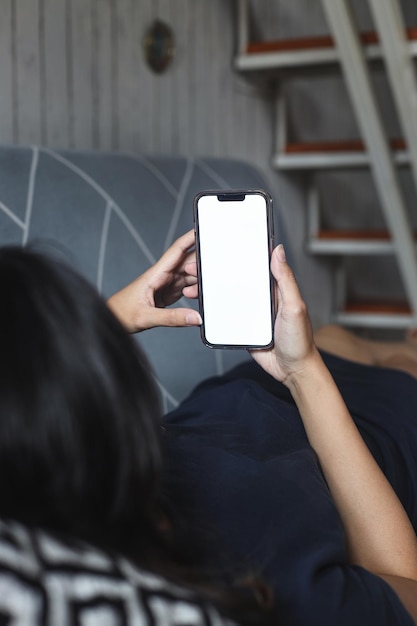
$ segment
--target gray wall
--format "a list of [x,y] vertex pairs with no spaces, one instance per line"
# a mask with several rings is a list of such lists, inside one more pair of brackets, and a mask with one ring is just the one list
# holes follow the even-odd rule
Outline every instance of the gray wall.
[[[235,2],[231,0],[0,0],[0,143],[26,144],[37,143],[50,147],[107,150],[127,152],[238,157],[252,162],[267,170],[272,149],[273,122],[271,93],[267,87],[252,83],[232,71],[232,61],[235,44]],[[285,85],[290,106],[289,130],[294,139],[327,139],[357,136],[356,124],[342,80],[334,75],[293,79]],[[293,174],[280,175],[270,172],[275,194],[295,250],[295,269],[312,311],[315,325],[325,322],[331,305],[331,286],[328,261],[312,260],[303,251],[305,227],[305,176]],[[319,0],[252,0],[254,36],[266,39],[327,33],[327,28]],[[378,203],[369,177],[359,186],[356,174],[344,173],[322,181],[325,216],[346,222],[352,218],[352,207],[360,206],[365,188],[365,208],[361,220],[380,219]],[[146,30],[156,17],[172,26],[176,39],[176,54],[172,67],[163,75],[154,75],[144,62],[143,41]],[[381,72],[376,78],[385,117],[393,135],[398,131],[394,107]],[[364,0],[351,0],[362,31],[373,28]],[[417,25],[417,0],[401,0],[408,24]],[[335,212],[334,197],[343,204]]]
[[[215,0],[0,0],[0,143],[37,143],[55,147],[144,152],[242,156],[265,162],[270,154],[270,106],[247,82],[231,71],[234,37],[233,1]],[[173,64],[166,74],[154,75],[144,62],[143,39],[148,26],[157,16],[173,28],[176,39],[176,56]]]
[[[273,112],[271,92],[267,87],[252,83],[234,72],[232,67],[235,44],[235,2],[231,0],[0,0],[0,144],[38,144],[54,148],[92,149],[123,152],[237,157],[251,162],[268,171],[273,145]],[[176,40],[176,53],[172,66],[162,75],[153,74],[144,61],[143,42],[146,31],[156,17],[172,26]],[[281,182],[278,174],[269,171],[275,198],[297,222],[289,226],[297,243],[302,240],[303,223],[291,207],[300,205],[298,192],[291,179]],[[259,2],[258,8],[268,8],[268,3]]]

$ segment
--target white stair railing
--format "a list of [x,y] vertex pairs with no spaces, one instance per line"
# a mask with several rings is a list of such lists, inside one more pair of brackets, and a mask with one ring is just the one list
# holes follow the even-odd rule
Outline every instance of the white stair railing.
[[[417,259],[410,222],[398,180],[398,176],[373,90],[369,71],[358,35],[355,28],[350,8],[345,0],[322,0],[328,23],[336,44],[343,73],[363,139],[370,157],[370,165],[387,225],[391,233],[399,267],[403,278],[405,290],[414,313],[415,320],[417,320]],[[375,0],[375,4],[382,4],[381,0]]]
[[395,102],[402,130],[408,146],[411,167],[416,188],[417,188],[417,84],[414,65],[405,34],[406,30],[402,13],[398,0],[369,0],[383,52],[383,56],[391,89]]
[[[302,170],[314,172],[320,169],[370,167],[390,237],[351,239],[329,241],[312,236],[318,227],[320,216],[319,200],[316,189],[309,193],[309,210],[313,212],[309,225],[309,249],[320,254],[393,254],[396,258],[412,313],[392,314],[389,321],[385,312],[375,312],[370,320],[369,313],[355,314],[359,325],[376,325],[399,327],[417,323],[417,252],[407,208],[404,201],[398,174],[398,166],[410,164],[417,189],[417,89],[413,57],[417,57],[417,40],[406,33],[399,0],[369,0],[379,40],[367,40],[357,32],[348,0],[322,0],[334,46],[330,43],[316,49],[272,47],[265,52],[255,54],[248,51],[250,40],[250,0],[237,0],[238,40],[235,68],[248,73],[274,71],[277,78],[275,135],[276,139],[276,152],[272,160],[273,166],[280,170]],[[348,148],[335,152],[322,146],[319,151],[287,151],[287,116],[285,100],[279,86],[290,68],[305,70],[312,66],[317,67],[324,65],[339,65],[343,73],[365,147],[365,151]],[[408,149],[403,149],[399,143],[393,151],[386,134],[372,85],[370,61],[382,60],[386,66],[388,78],[397,108],[402,129]],[[337,296],[338,312],[335,316],[339,322],[345,290],[345,284]],[[345,281],[343,265],[340,261],[339,284]],[[352,325],[352,311],[348,311],[344,323]]]

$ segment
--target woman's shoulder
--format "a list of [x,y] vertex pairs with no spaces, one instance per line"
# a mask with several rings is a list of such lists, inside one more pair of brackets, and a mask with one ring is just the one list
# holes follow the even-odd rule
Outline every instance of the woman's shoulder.
[[220,626],[228,624],[213,607],[196,599],[191,592],[176,585],[160,576],[139,568],[122,557],[117,557],[83,543],[68,541],[39,529],[31,529],[17,522],[0,519],[0,614],[7,617],[10,622],[34,626],[42,624],[62,624],[66,623],[100,625],[105,623],[159,626],[203,625]]

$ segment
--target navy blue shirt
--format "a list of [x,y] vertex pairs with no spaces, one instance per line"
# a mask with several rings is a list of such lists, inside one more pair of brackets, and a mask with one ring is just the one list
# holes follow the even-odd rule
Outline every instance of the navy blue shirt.
[[[168,482],[179,508],[183,509],[193,525],[216,545],[220,563],[227,553],[242,572],[260,575],[273,588],[277,611],[285,624],[301,626],[371,626],[413,625],[413,621],[391,588],[381,579],[362,568],[349,564],[343,527],[315,454],[308,442],[299,413],[287,389],[267,375],[252,361],[234,369],[227,375],[211,379],[202,384],[174,411],[167,416]],[[405,373],[356,364],[325,354],[325,359],[363,437],[402,501],[415,528],[417,524],[417,381]]]

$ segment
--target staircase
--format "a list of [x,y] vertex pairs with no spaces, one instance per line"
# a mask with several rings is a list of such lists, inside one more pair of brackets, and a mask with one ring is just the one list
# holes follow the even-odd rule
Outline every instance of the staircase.
[[[417,91],[414,62],[417,55],[417,28],[405,28],[398,0],[368,0],[377,32],[359,33],[347,0],[321,0],[331,35],[272,42],[252,42],[250,36],[250,0],[238,0],[238,48],[234,67],[248,77],[263,78],[276,84],[275,126],[276,130],[275,151],[272,157],[272,166],[282,172],[309,172],[307,250],[314,255],[330,255],[335,267],[333,321],[342,325],[366,328],[398,329],[417,324],[417,233],[413,233],[409,212],[405,203],[399,173],[401,168],[410,168],[417,190]],[[295,143],[288,140],[288,113],[282,83],[292,76],[320,71],[343,76],[362,137],[336,142]],[[371,172],[386,227],[363,230],[352,223],[348,229],[339,230],[322,227],[320,197],[316,177],[330,171],[361,170],[365,168]],[[348,279],[345,259],[352,256],[375,257],[375,263],[378,255],[395,256],[401,280],[404,300],[390,300],[389,292],[378,299],[350,301],[347,287]],[[387,138],[372,80],[372,68],[383,63],[398,114],[403,137]]]

